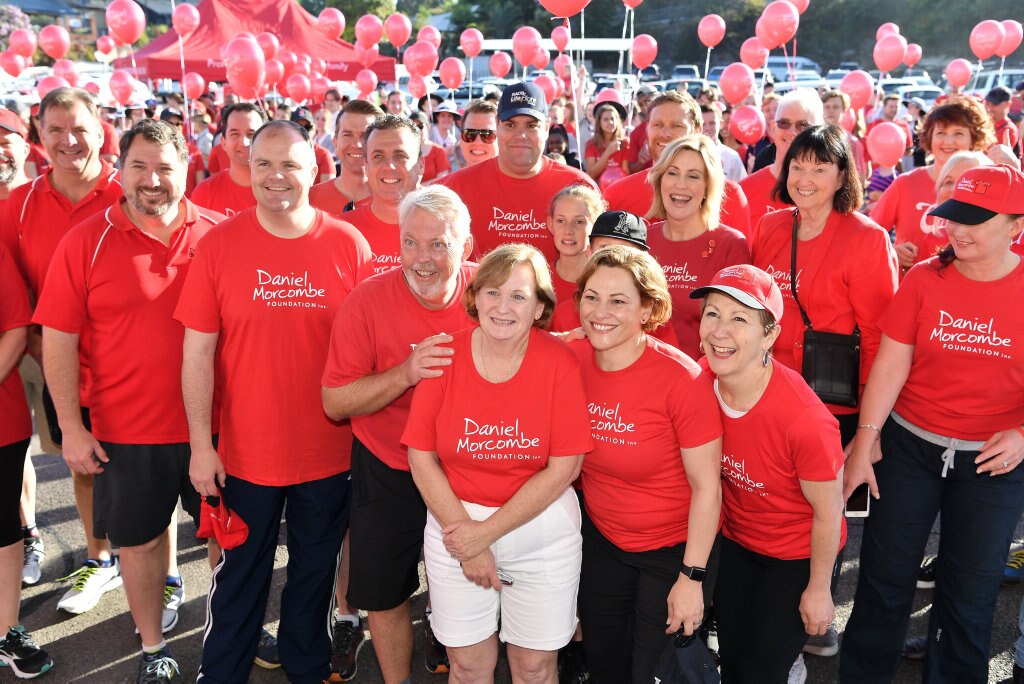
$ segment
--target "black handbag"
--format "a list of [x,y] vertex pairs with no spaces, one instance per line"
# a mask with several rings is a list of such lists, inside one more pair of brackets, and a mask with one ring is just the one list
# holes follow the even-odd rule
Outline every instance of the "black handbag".
[[794,209],[791,250],[791,289],[804,323],[802,375],[810,387],[823,402],[840,406],[857,407],[859,398],[861,335],[856,323],[852,334],[833,333],[814,330],[807,314],[799,301],[797,289],[796,267],[799,220],[799,211]]
[[655,668],[653,680],[656,684],[717,684],[722,681],[710,652],[696,632],[688,638],[681,630],[674,635],[666,637],[665,645]]

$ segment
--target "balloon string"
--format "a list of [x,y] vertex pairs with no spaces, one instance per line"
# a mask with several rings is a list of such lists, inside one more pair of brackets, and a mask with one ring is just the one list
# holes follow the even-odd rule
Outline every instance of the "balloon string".
[[788,76],[790,81],[794,80],[793,74],[793,70],[785,43],[783,43],[782,47],[784,54],[784,58]]
[[704,79],[707,80],[709,71],[710,59],[712,48],[708,46],[707,50],[705,66]]
[[979,76],[983,69],[983,61],[979,58],[978,65],[978,69],[975,73],[970,89],[973,90],[975,89]]
[[1003,57],[1002,56],[998,74],[998,79],[1000,82],[1002,81],[1003,73],[1005,62],[1006,57]]
[[585,66],[585,54],[586,56],[585,47],[585,9],[580,11],[581,23],[581,53],[580,64]]
[[130,59],[133,70],[133,75],[137,77],[138,72],[135,58],[133,46],[129,43]]
[[[182,35],[178,33],[178,42],[181,72],[181,90],[184,106],[184,110],[183,115],[185,123],[186,141],[192,141],[192,130],[189,101],[185,84],[185,65],[183,39]],[[172,16],[176,8],[175,0],[171,0]]]
[[[626,36],[629,16],[631,9],[627,6],[625,6],[624,18],[621,35],[621,39],[624,43]],[[620,43],[619,60],[617,73],[622,73],[623,69],[623,60],[625,52]]]

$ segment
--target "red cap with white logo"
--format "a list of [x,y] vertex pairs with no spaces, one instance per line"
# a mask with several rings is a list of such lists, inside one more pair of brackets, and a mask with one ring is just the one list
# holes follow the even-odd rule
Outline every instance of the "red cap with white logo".
[[1024,174],[1009,165],[1001,165],[979,167],[968,170],[957,181],[952,198],[931,210],[928,214],[964,225],[975,225],[983,223],[1000,214],[1024,215]]
[[763,270],[748,264],[741,264],[727,267],[719,271],[708,285],[695,289],[690,295],[690,299],[700,299],[715,290],[731,297],[749,308],[769,311],[777,322],[783,317],[783,296],[775,280]]

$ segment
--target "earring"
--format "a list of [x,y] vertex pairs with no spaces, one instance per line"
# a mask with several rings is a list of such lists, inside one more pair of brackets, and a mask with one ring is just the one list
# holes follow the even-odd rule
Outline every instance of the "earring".
[[763,350],[762,362],[763,366],[767,367],[770,362],[771,354],[770,350]]

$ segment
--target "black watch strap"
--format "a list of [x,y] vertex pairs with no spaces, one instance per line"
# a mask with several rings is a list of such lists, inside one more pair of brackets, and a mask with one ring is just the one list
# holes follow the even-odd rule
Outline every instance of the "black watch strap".
[[703,582],[706,575],[706,569],[701,567],[692,567],[683,563],[681,566],[681,572],[692,580],[698,582]]

